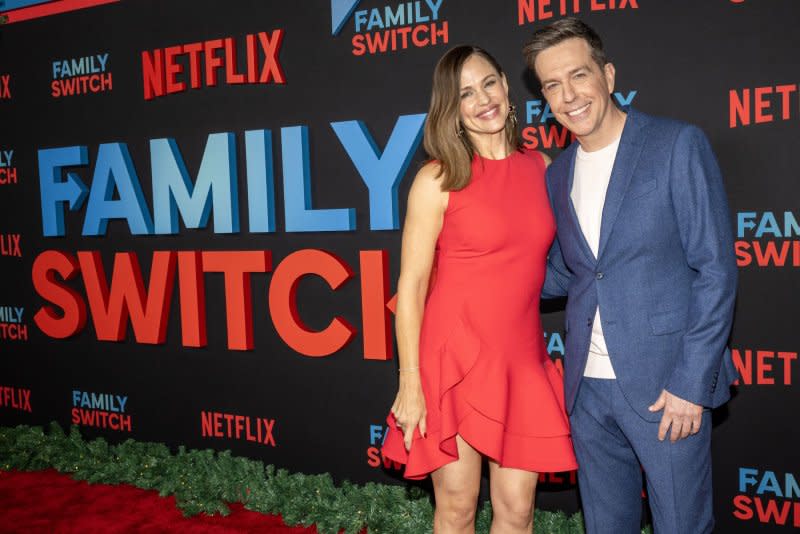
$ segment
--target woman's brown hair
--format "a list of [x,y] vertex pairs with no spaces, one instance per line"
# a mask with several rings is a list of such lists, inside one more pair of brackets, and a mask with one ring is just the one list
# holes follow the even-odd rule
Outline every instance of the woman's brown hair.
[[[467,134],[463,129],[460,119],[460,78],[463,65],[473,55],[478,55],[487,60],[502,77],[503,71],[498,62],[485,50],[477,46],[461,45],[451,49],[439,60],[434,70],[431,101],[424,131],[424,147],[428,155],[440,164],[438,177],[443,176],[441,187],[442,191],[455,191],[465,188],[471,181],[471,164],[475,154],[475,149]],[[507,143],[512,150],[520,149],[521,145],[518,133],[517,121],[509,118],[505,124],[505,134]]]

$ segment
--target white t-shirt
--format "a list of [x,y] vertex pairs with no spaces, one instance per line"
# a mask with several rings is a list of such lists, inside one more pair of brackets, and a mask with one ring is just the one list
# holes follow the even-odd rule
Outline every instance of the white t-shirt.
[[[580,146],[577,151],[571,197],[583,234],[596,259],[598,254],[602,216],[606,194],[620,139],[618,138],[609,145],[597,151],[585,152]],[[587,377],[611,379],[616,378],[608,353],[602,329],[599,305],[594,319],[587,363],[583,375]]]

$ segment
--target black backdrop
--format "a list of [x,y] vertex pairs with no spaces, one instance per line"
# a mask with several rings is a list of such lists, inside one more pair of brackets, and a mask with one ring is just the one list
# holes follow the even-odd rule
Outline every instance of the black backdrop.
[[[363,350],[362,301],[376,302],[384,275],[392,296],[398,274],[400,230],[371,228],[369,189],[330,123],[359,120],[381,156],[400,117],[426,113],[434,62],[451,44],[474,43],[489,49],[505,67],[528,144],[557,156],[563,131],[543,114],[535,84],[525,69],[519,49],[533,30],[566,14],[577,14],[598,30],[617,69],[617,92],[641,110],[699,124],[710,137],[723,170],[737,232],[740,285],[731,347],[744,378],[728,406],[714,414],[714,483],[718,532],[779,532],[800,526],[800,497],[795,476],[798,470],[798,351],[797,306],[800,251],[797,171],[790,158],[800,153],[797,53],[800,6],[794,0],[552,0],[362,2],[158,1],[120,2],[17,22],[0,26],[0,273],[0,421],[1,425],[62,423],[120,409],[120,403],[90,406],[92,393],[126,398],[124,412],[131,426],[117,430],[83,422],[83,435],[227,449],[302,473],[331,472],[339,480],[400,482],[393,467],[378,467],[376,452],[396,386],[396,362]],[[280,337],[268,301],[273,272],[253,272],[245,294],[252,303],[252,350],[229,350],[227,339],[224,275],[205,273],[207,345],[183,347],[178,279],[169,291],[164,342],[138,343],[129,324],[120,342],[99,341],[90,306],[85,328],[62,340],[33,318],[45,306],[60,312],[34,283],[34,264],[47,267],[50,249],[76,259],[78,251],[98,251],[110,285],[116,252],[132,252],[141,266],[146,290],[154,251],[270,251],[273,271],[291,254],[318,248],[338,258],[353,275],[336,290],[314,273],[323,262],[314,257],[300,261],[302,277],[293,294],[296,310],[284,305],[284,319],[294,316],[311,331],[324,330],[335,316],[351,324],[354,334],[343,347],[324,357],[303,355]],[[175,234],[135,236],[125,219],[111,219],[101,236],[82,235],[87,202],[72,211],[62,205],[65,235],[45,238],[41,157],[50,148],[85,146],[86,165],[69,165],[55,180],[64,181],[69,170],[91,189],[101,143],[122,143],[128,149],[149,215],[154,215],[150,139],[173,138],[192,182],[198,175],[210,133],[231,132],[238,180],[240,230],[217,234],[214,226],[224,209],[215,204],[207,225],[192,229],[180,216]],[[146,100],[143,52],[231,37],[239,50],[233,73],[247,72],[247,35],[282,30],[281,42],[272,41],[272,56],[280,66],[268,83],[227,84],[224,47],[213,53],[223,61],[214,87],[202,78],[198,87]],[[350,231],[286,231],[284,174],[300,173],[303,166],[282,153],[290,141],[281,128],[307,127],[309,209],[355,209]],[[249,130],[271,131],[276,225],[272,232],[251,231],[244,132]],[[112,87],[66,96],[52,96],[54,79],[54,62],[106,54]],[[577,510],[576,491],[569,474],[550,476],[541,487],[537,505],[549,509]],[[543,319],[552,358],[562,358],[562,312],[548,307]],[[424,157],[421,147],[410,153],[396,190],[401,222],[410,181]],[[361,251],[384,251],[386,268],[368,275],[360,259]],[[189,54],[178,48],[176,81],[190,83]],[[54,280],[87,301],[83,277],[78,273],[70,281]],[[267,444],[248,440],[245,425],[236,437],[236,420],[212,413],[235,415]],[[417,130],[412,127],[393,144],[415,147]],[[388,31],[389,49],[372,53],[367,48]],[[259,71],[269,56],[255,37]],[[391,187],[374,208],[391,209]],[[374,317],[373,334],[382,332],[384,318]],[[113,187],[99,201],[119,198]],[[387,10],[404,20],[387,21]],[[545,144],[542,133],[556,136]]]

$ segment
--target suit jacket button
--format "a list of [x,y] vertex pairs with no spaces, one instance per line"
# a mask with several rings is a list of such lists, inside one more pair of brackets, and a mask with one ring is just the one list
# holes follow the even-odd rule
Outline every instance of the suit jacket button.
[[592,319],[590,318],[591,319],[587,319],[587,327],[591,327],[592,325]]
[[598,272],[597,274],[596,272],[596,279],[599,280],[603,279],[604,275],[602,272]]

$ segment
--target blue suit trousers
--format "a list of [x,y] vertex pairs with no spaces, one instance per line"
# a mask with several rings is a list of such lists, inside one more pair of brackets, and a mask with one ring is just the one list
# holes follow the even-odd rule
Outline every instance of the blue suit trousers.
[[641,530],[642,496],[642,469],[646,478],[647,495],[652,515],[655,534],[704,534],[712,532],[714,523],[713,513],[710,447],[711,429],[711,412],[704,410],[701,429],[698,433],[672,443],[668,434],[664,441],[658,441],[658,422],[646,421],[632,409],[615,379],[597,379],[584,377],[581,381],[574,409],[570,417],[575,451],[579,463],[578,478],[587,534],[638,534]]

